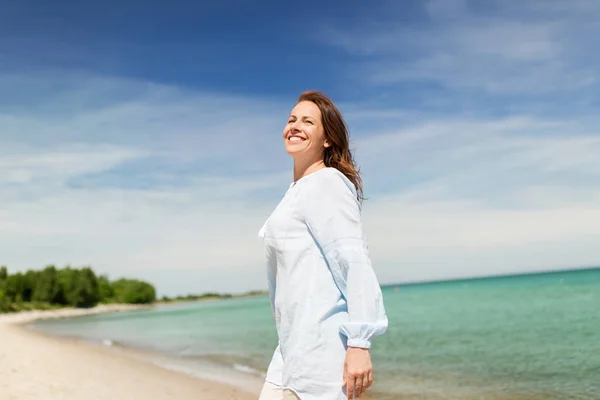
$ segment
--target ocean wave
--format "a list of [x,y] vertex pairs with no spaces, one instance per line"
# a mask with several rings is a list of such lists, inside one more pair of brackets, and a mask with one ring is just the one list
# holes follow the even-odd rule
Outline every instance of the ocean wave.
[[246,365],[235,363],[233,365],[233,369],[234,369],[240,372],[247,373],[255,375],[263,375],[260,371],[256,369]]

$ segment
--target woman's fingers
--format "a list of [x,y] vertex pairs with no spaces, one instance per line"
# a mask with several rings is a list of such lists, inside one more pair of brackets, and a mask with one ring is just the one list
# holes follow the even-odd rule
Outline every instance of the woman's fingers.
[[363,382],[363,377],[364,376],[360,375],[356,377],[355,384],[355,398],[359,398],[364,393]]
[[346,386],[347,392],[347,396],[349,400],[356,399],[362,396],[366,391],[373,383],[373,377],[372,370],[368,372],[359,374],[349,374],[345,376],[344,383]]
[[361,386],[358,388],[361,390],[357,392],[361,397],[365,392],[368,386],[367,374],[364,374],[357,380],[361,382]]
[[348,400],[351,400],[356,397],[354,395],[356,389],[355,386],[355,379],[353,376],[349,376],[346,378],[347,388],[347,394]]

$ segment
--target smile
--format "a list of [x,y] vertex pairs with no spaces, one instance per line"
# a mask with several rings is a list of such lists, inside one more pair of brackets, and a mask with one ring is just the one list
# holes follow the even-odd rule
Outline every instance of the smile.
[[295,135],[292,135],[288,136],[288,141],[293,142],[301,142],[306,140],[305,138]]

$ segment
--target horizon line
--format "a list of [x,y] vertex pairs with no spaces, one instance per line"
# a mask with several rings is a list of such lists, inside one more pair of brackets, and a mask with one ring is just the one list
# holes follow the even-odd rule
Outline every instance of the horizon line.
[[600,269],[600,265],[595,265],[593,266],[583,266],[568,268],[563,267],[554,269],[550,269],[542,271],[516,272],[512,272],[486,275],[476,275],[461,277],[441,279],[423,280],[381,285],[382,288],[391,288],[395,287],[428,284],[444,283],[451,282],[472,281],[489,279],[539,275],[570,272],[582,272],[591,270]]

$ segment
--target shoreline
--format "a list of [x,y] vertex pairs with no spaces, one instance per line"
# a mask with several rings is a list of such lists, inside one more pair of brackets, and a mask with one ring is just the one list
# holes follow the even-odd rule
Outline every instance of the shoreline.
[[99,314],[151,309],[156,305],[134,305],[108,304],[86,309],[69,308],[0,314],[0,353],[0,376],[11,377],[0,382],[0,392],[11,400],[56,399],[69,400],[119,398],[152,400],[169,399],[212,399],[250,400],[259,397],[255,387],[235,385],[214,379],[209,379],[175,368],[127,348],[115,348],[78,339],[55,336],[33,329],[27,329],[26,325],[39,320],[69,318]]
[[102,304],[89,308],[75,308],[69,307],[46,310],[34,310],[0,313],[0,324],[23,325],[41,320],[54,319],[71,318],[110,313],[134,311],[154,308],[155,304],[143,305],[121,304]]

